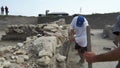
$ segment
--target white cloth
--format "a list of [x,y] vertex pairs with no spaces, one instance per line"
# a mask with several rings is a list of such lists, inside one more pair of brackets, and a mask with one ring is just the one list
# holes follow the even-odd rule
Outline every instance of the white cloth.
[[83,27],[77,27],[76,24],[78,16],[77,16],[75,17],[74,17],[70,25],[70,30],[73,29],[75,30],[76,34],[75,38],[76,44],[77,42],[79,46],[80,45],[82,47],[86,47],[87,45],[87,37],[86,26],[90,25],[88,23],[88,22],[84,16],[84,20],[86,20],[84,22],[82,26]]

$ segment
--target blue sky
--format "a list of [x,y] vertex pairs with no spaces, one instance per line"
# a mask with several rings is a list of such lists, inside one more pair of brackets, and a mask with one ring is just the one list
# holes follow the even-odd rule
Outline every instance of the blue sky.
[[[0,6],[8,6],[9,10],[9,14],[12,15],[16,15],[31,16],[38,16],[38,14],[45,14],[45,10],[49,10],[51,12],[66,12],[70,14],[71,15],[78,13],[85,14],[100,13],[104,13],[119,12],[120,10],[120,0],[0,0]],[[81,7],[81,11],[80,13],[80,9]]]

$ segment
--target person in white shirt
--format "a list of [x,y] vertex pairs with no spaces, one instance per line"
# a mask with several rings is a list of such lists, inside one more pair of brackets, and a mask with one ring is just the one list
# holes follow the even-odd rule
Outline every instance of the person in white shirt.
[[85,61],[83,54],[87,51],[87,33],[86,29],[87,31],[86,27],[89,26],[88,22],[84,16],[75,16],[72,21],[70,25],[70,33],[68,34],[71,34],[72,38],[71,36],[70,41],[75,41],[75,49],[78,50],[78,53],[81,59],[80,58],[80,63],[84,63]]

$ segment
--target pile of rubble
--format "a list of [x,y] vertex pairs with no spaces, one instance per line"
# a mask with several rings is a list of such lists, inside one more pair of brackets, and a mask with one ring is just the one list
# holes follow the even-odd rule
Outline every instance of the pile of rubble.
[[[6,36],[7,40],[8,39],[8,35],[13,35],[17,36],[19,35],[21,37],[25,37],[24,39],[25,41],[16,44],[16,46],[9,46],[0,48],[0,68],[66,68],[66,64],[65,59],[66,61],[66,55],[65,50],[67,49],[68,37],[68,27],[65,25],[59,25],[55,23],[53,24],[46,24],[28,25],[9,25],[6,31],[6,35],[4,35],[2,39]],[[22,39],[18,37],[17,37],[17,39]],[[27,31],[28,29],[28,33]],[[15,41],[15,38],[14,39]]]
[[[52,36],[48,36],[36,37],[34,36],[33,38],[29,37],[28,36],[27,40],[22,43],[19,43],[15,46],[8,46],[0,48],[0,67],[3,68],[59,68],[61,67],[58,67],[56,66],[61,64],[61,63],[65,65],[65,62],[66,56],[62,56],[64,55],[60,54],[60,50],[59,48],[63,47],[64,42],[63,44],[59,39],[56,38],[58,37]],[[65,68],[65,67],[66,66],[62,67],[61,68]],[[60,42],[62,43],[59,43]]]

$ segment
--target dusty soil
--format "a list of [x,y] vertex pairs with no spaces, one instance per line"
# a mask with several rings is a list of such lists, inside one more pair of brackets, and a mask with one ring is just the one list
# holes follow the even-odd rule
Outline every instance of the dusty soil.
[[[111,50],[107,50],[106,48],[106,50],[102,48],[106,47],[114,49],[115,46],[112,42],[112,40],[105,39],[101,38],[101,36],[102,30],[98,29],[92,29],[92,31],[91,31],[94,35],[91,36],[92,50],[93,51],[98,54],[101,53],[107,52]],[[69,57],[69,63],[68,61],[69,65],[68,64],[69,68],[83,68],[79,66],[81,65],[78,63],[80,58],[79,57],[76,51],[75,49],[74,51],[74,45],[72,44],[71,43],[72,47],[70,48]],[[95,63],[93,64],[93,68],[115,68],[115,67],[117,63],[117,61],[115,62],[103,62]],[[13,46],[17,44],[19,42],[11,41],[0,41],[0,47],[9,46],[7,45]],[[1,37],[1,36],[5,34],[4,31],[0,31],[0,39]],[[88,68],[88,65],[86,61],[85,66],[85,68]]]

